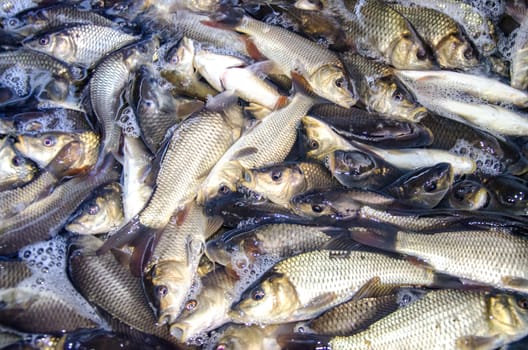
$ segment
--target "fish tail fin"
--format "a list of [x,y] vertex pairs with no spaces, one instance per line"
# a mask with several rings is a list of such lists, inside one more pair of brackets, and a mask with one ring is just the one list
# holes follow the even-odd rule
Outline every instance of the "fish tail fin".
[[46,170],[55,176],[59,178],[63,176],[78,175],[80,169],[71,169],[71,166],[82,156],[83,150],[81,143],[76,141],[72,141],[66,145],[60,150],[52,161],[46,166]]
[[145,235],[150,232],[150,228],[142,224],[139,219],[139,215],[137,215],[133,218],[105,241],[103,245],[97,250],[97,255],[101,255],[105,254],[113,248],[121,248],[126,245],[138,239],[141,235]]
[[324,350],[329,350],[332,348],[329,344],[331,337],[329,336],[313,334],[308,334],[292,333],[278,336],[277,340],[281,348],[281,349],[294,350],[307,350],[311,349]]
[[369,225],[365,227],[353,227],[349,228],[350,236],[352,239],[362,244],[385,250],[391,251],[395,251],[396,246],[397,232],[398,231],[396,227],[388,225],[376,225],[376,227]]
[[215,28],[236,30],[241,23],[245,15],[245,12],[242,8],[229,6],[221,6],[215,14],[210,16],[211,20],[209,21],[203,21],[201,23]]

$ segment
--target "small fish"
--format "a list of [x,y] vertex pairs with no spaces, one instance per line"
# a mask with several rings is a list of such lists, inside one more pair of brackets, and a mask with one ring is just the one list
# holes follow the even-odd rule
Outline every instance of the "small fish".
[[416,207],[427,208],[433,208],[439,204],[453,184],[454,178],[452,169],[449,163],[440,163],[432,167],[424,168],[409,172],[401,177],[383,190],[398,199],[403,203]]
[[110,232],[120,227],[123,221],[123,211],[121,197],[121,189],[118,183],[113,183],[104,187],[101,191],[101,193],[82,205],[77,214],[74,214],[74,219],[64,228],[70,232],[80,234],[97,234]]
[[524,297],[506,294],[491,295],[487,293],[478,291],[439,290],[429,292],[422,298],[406,307],[400,309],[376,322],[366,330],[351,336],[342,336],[332,337],[288,335],[279,339],[281,346],[291,349],[331,349],[335,350],[348,349],[422,349],[443,348],[447,349],[466,348],[493,349],[520,339],[527,334],[528,304]]
[[291,198],[295,195],[313,190],[329,189],[339,185],[331,176],[322,165],[316,163],[303,162],[299,163],[285,163],[247,170],[245,173],[244,178],[239,185],[265,197],[274,203],[289,207]]
[[486,208],[490,200],[490,194],[485,186],[479,182],[471,180],[463,180],[458,182],[455,182],[452,188],[446,197],[448,206],[455,209],[471,211]]
[[128,44],[137,41],[140,37],[127,34],[118,29],[106,26],[101,26],[90,24],[80,24],[49,33],[37,35],[23,41],[24,47],[40,52],[45,53],[67,63],[79,65],[85,67],[93,67],[103,56]]
[[244,293],[240,301],[233,305],[230,315],[236,323],[257,324],[272,324],[305,320],[312,318],[333,307],[351,298],[365,285],[379,283],[386,284],[429,285],[433,283],[434,277],[432,273],[407,261],[386,256],[382,254],[354,250],[350,251],[320,250],[297,255],[277,263],[259,282]]
[[21,186],[32,181],[38,170],[35,164],[31,161],[23,157],[17,153],[11,141],[8,137],[0,138],[0,190],[4,191],[11,188]]

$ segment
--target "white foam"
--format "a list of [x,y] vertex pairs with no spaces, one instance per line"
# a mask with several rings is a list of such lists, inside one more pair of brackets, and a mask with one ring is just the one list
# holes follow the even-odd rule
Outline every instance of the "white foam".
[[271,255],[265,255],[257,257],[254,262],[250,262],[244,252],[237,252],[232,255],[231,260],[232,267],[239,277],[239,281],[235,285],[234,290],[235,292],[233,298],[235,301],[240,299],[240,297],[244,292],[250,286],[279,261],[281,260],[279,256]]
[[69,280],[66,274],[67,256],[67,246],[66,239],[60,236],[57,236],[47,241],[42,241],[22,248],[19,253],[19,258],[25,262],[33,274],[19,283],[16,287],[24,287],[43,292],[50,292],[60,296],[60,298],[84,317],[93,321],[105,328],[109,328],[105,321],[101,319],[94,309],[76,290]]
[[30,84],[30,77],[27,71],[23,68],[17,64],[6,69],[0,76],[0,84],[12,90],[17,96],[22,97],[27,96],[30,92],[31,89]]
[[459,139],[456,143],[450,150],[452,153],[463,156],[467,156],[476,162],[477,168],[485,174],[495,176],[501,174],[503,169],[503,165],[500,159],[496,156],[492,154],[488,153],[483,150],[473,146],[467,141],[463,139]]
[[122,128],[124,135],[135,138],[139,138],[141,134],[139,126],[137,122],[135,114],[133,110],[130,106],[126,106],[121,112],[119,117],[117,121],[117,125]]
[[498,21],[505,11],[506,4],[504,0],[465,0],[465,2],[481,11],[483,14],[494,21]]
[[517,28],[511,32],[509,36],[505,36],[501,31],[498,35],[498,41],[497,45],[498,51],[506,61],[511,61],[511,60],[513,49],[517,35],[518,35],[519,29]]
[[12,1],[3,1],[0,7],[0,17],[4,17],[2,18],[13,16],[20,12],[21,12],[29,8],[35,7],[36,3],[32,0],[14,0]]

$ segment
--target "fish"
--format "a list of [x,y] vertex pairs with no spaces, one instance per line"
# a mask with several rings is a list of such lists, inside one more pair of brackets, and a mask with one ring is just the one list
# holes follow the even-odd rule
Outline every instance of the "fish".
[[366,143],[379,145],[385,147],[417,147],[430,145],[433,141],[433,135],[430,129],[424,127],[420,124],[392,119],[389,119],[380,114],[368,112],[358,108],[345,109],[336,105],[326,104],[319,104],[312,107],[308,116],[316,117],[332,126],[334,131],[345,138],[351,140],[355,140]]
[[59,3],[49,6],[31,9],[20,13],[15,16],[8,17],[1,20],[2,27],[9,32],[18,34],[25,37],[28,37],[39,32],[45,32],[64,25],[73,23],[80,24],[84,23],[110,27],[114,25],[113,21],[90,10],[76,4],[69,4]]
[[96,328],[100,326],[92,320],[79,313],[74,307],[57,295],[50,292],[44,292],[29,288],[15,287],[0,290],[0,300],[3,306],[0,311],[2,318],[2,325],[12,327],[20,331],[31,333],[58,333],[71,331],[81,328]]
[[476,162],[465,156],[459,156],[442,150],[432,149],[413,148],[397,149],[384,149],[354,141],[348,141],[336,133],[325,123],[315,118],[306,115],[302,120],[304,131],[308,139],[309,149],[307,153],[308,157],[320,160],[325,158],[329,153],[336,150],[349,151],[361,151],[371,153],[391,164],[405,170],[410,170],[428,166],[432,166],[440,162],[449,162],[455,175],[466,174],[473,173],[476,169]]
[[180,342],[188,342],[202,336],[230,321],[227,315],[234,297],[235,284],[239,278],[228,273],[222,268],[217,268],[209,273],[201,279],[202,286],[200,292],[196,296],[191,299],[186,301],[184,309],[182,313],[178,318],[176,322],[170,326],[171,334],[177,338]]
[[64,225],[69,217],[75,210],[89,195],[94,190],[103,184],[117,180],[118,174],[112,167],[111,160],[104,167],[86,175],[73,178],[56,187],[52,193],[41,200],[34,202],[16,215],[8,219],[2,221],[0,227],[0,254],[4,255],[14,253],[24,246],[37,241],[46,239],[57,234],[59,229]]
[[69,176],[76,175],[78,171],[71,169],[72,166],[82,154],[82,148],[78,142],[71,142],[62,148],[46,168],[42,170],[36,179],[26,185],[0,192],[0,218],[6,219],[15,215],[23,210],[32,203],[46,197],[59,183],[64,177]]
[[200,258],[205,249],[205,240],[218,229],[222,222],[213,217],[209,220],[206,216],[202,207],[192,203],[184,222],[178,225],[176,216],[172,218],[159,237],[153,250],[151,256],[144,269],[143,285],[150,302],[156,311],[158,318],[158,323],[172,325],[183,310],[186,299],[197,276],[197,271]]
[[481,183],[477,181],[465,179],[454,183],[451,189],[446,196],[446,206],[456,209],[469,211],[482,209],[487,207],[490,201],[490,194],[485,186]]
[[446,97],[441,91],[447,92],[448,96],[458,97],[468,95],[484,100],[490,103],[506,103],[521,107],[528,107],[528,93],[511,87],[494,79],[476,75],[445,70],[437,71],[395,70],[395,74],[413,91],[416,89],[424,89],[431,94],[444,98]]
[[156,320],[146,300],[140,279],[131,275],[127,267],[120,264],[110,253],[98,256],[94,253],[103,242],[94,236],[82,236],[81,240],[75,240],[69,253],[68,274],[74,286],[88,301],[104,311],[108,318],[114,318],[125,324],[127,328],[133,328],[149,335],[153,335],[174,344],[175,340],[171,337],[167,328],[156,326]]
[[26,262],[14,260],[4,260],[0,262],[0,286],[1,290],[15,287],[22,281],[32,275],[31,269],[27,266]]
[[355,241],[382,249],[396,252],[416,257],[436,271],[484,285],[489,285],[502,290],[524,293],[528,290],[528,276],[524,268],[528,259],[527,249],[528,241],[525,237],[514,235],[507,229],[481,229],[437,230],[429,234],[418,233],[389,227],[378,226],[380,227],[364,230],[351,230],[351,236]]
[[404,6],[396,4],[391,4],[390,6],[409,20],[413,27],[426,44],[432,48],[438,63],[442,68],[468,70],[479,65],[478,54],[473,49],[470,42],[466,38],[458,24],[446,14],[430,8],[414,6]]
[[490,205],[496,204],[500,209],[520,215],[528,215],[528,182],[513,176],[503,175],[491,179],[486,182],[486,186],[495,199]]
[[80,172],[88,170],[96,164],[99,150],[100,140],[99,135],[92,131],[87,131],[75,134],[64,132],[52,132],[34,135],[30,134],[23,134],[18,136],[15,145],[18,152],[34,161],[39,167],[43,168],[47,167],[50,163],[65,146],[70,143],[75,142],[82,148],[79,152],[78,157],[75,162],[70,165],[70,169],[78,169]]
[[337,182],[332,177],[322,165],[316,163],[304,162],[298,163],[284,163],[258,168],[246,170],[244,178],[239,185],[263,196],[274,203],[289,207],[291,198],[298,194],[314,190],[334,188],[339,186]]
[[520,24],[512,51],[510,70],[510,77],[511,75],[510,85],[515,88],[521,90],[526,90],[528,86],[528,71],[526,68],[528,45],[528,21],[525,17]]
[[[296,138],[296,131],[301,119],[314,103],[314,99],[310,96],[304,94],[301,87],[294,95],[288,105],[271,113],[263,120],[239,138],[223,155],[218,161],[200,187],[196,202],[201,204],[205,203],[216,197],[225,195],[236,190],[236,185],[242,178],[245,169],[256,168],[283,161],[291,150]],[[275,140],[272,144],[268,143],[271,139]]]
[[261,349],[276,350],[280,350],[281,348],[277,341],[277,335],[291,332],[292,326],[288,324],[278,325],[256,326],[248,326],[236,324],[229,324],[228,326],[222,329],[215,343],[217,350],[257,350]]
[[80,110],[76,110],[63,108],[48,108],[42,110],[18,113],[7,116],[0,121],[0,133],[7,134],[14,136],[21,134],[35,134],[61,131],[74,133],[88,131],[93,129],[88,121],[86,112]]
[[10,16],[15,15],[25,10],[30,8],[35,7],[41,4],[46,4],[46,1],[42,0],[19,1],[15,0],[9,0],[2,3],[0,10],[0,17],[2,18]]
[[318,250],[297,255],[281,261],[272,267],[257,284],[249,288],[242,296],[240,300],[233,305],[229,314],[236,323],[256,324],[263,325],[306,320],[317,316],[323,312],[351,298],[364,286],[374,281],[384,284],[431,285],[435,279],[433,273],[403,260],[377,253],[354,250],[349,251],[337,250]]
[[373,324],[366,330],[351,336],[343,336],[331,337],[287,335],[279,339],[281,346],[291,349],[390,349],[469,348],[493,349],[522,338],[526,335],[527,305],[523,297],[501,293],[494,295],[479,291],[439,290],[429,292],[419,300],[398,310]]
[[464,30],[468,37],[483,56],[488,56],[494,53],[497,47],[495,28],[492,22],[477,8],[471,4],[460,0],[422,0],[418,1],[412,0],[397,1],[406,6],[411,5],[429,8],[439,11],[447,15],[456,21]]
[[356,54],[348,52],[341,55],[345,66],[355,80],[357,89],[362,102],[366,105],[367,109],[394,118],[406,121],[415,122],[419,121],[427,111],[425,108],[417,104],[413,96],[396,77],[392,68],[388,66]]
[[116,154],[118,150],[120,135],[120,131],[115,122],[118,110],[121,104],[120,99],[122,91],[128,82],[130,76],[142,63],[149,60],[149,55],[153,55],[153,51],[157,43],[155,39],[148,41],[144,41],[125,47],[110,54],[100,61],[94,69],[90,80],[89,93],[90,103],[94,113],[102,128],[101,154],[103,155],[100,159],[108,153]]
[[177,98],[173,97],[173,90],[161,82],[162,78],[157,73],[154,68],[148,65],[143,65],[136,74],[131,92],[128,98],[128,102],[134,109],[141,137],[150,151],[155,154],[163,143],[170,129],[187,117],[193,113],[202,109],[204,105],[202,101]]
[[255,228],[247,229],[243,228],[225,233],[222,238],[208,241],[206,247],[206,255],[214,262],[226,266],[247,267],[249,264],[258,265],[259,259],[264,258],[278,260],[286,258],[299,253],[314,250],[322,247],[337,235],[343,231],[338,228],[313,226],[287,223],[270,223],[272,224],[259,225]]
[[121,197],[121,189],[118,183],[113,183],[106,186],[90,200],[82,204],[77,213],[73,215],[74,219],[64,227],[67,231],[78,234],[97,234],[110,232],[120,227],[124,218]]
[[[257,51],[275,63],[278,69],[291,78],[291,71],[299,71],[314,93],[345,108],[351,107],[357,102],[357,98],[342,63],[337,55],[311,41],[280,27],[268,25],[233,11],[223,16],[229,18],[230,23],[237,23],[233,25],[228,25],[228,27],[250,36],[257,46]],[[226,26],[226,18],[223,23],[221,17],[217,16],[207,24],[219,27]],[[220,20],[221,22],[214,22],[215,19]]]
[[194,200],[197,191],[211,169],[239,136],[242,124],[242,117],[239,107],[232,105],[221,113],[204,109],[188,118],[174,130],[163,152],[163,158],[158,160],[159,164],[159,170],[156,177],[156,185],[149,200],[144,208],[121,228],[110,240],[106,241],[99,254],[106,252],[116,244],[122,245],[121,240],[127,241],[142,234],[149,235],[163,230],[175,213],[181,212],[180,216],[185,217],[186,207]]
[[391,183],[402,175],[401,171],[396,167],[389,164],[379,157],[360,151],[345,151],[337,150],[328,154],[324,160],[325,163],[332,174],[343,186],[350,188],[362,188],[375,190],[380,189]]
[[401,177],[391,184],[384,188],[384,191],[398,199],[403,203],[407,204],[414,207],[428,208],[429,209],[437,206],[447,193],[453,184],[454,178],[450,163],[439,163],[432,167],[424,168],[409,172]]
[[17,153],[11,141],[8,137],[0,138],[0,190],[2,191],[6,190],[29,183],[35,176],[38,170],[37,166],[30,160],[23,157]]
[[433,64],[427,53],[426,47],[409,22],[403,16],[381,1],[377,0],[360,1],[326,0],[321,2],[323,7],[335,15],[340,21],[347,36],[347,39],[353,42],[357,51],[363,55],[379,59],[399,69],[431,69]]
[[100,26],[92,24],[78,24],[80,25],[71,26],[49,33],[36,35],[23,41],[23,46],[32,50],[45,53],[62,61],[71,64],[89,68],[94,66],[103,56],[122,47],[139,40],[139,36],[135,36],[127,34],[118,29],[107,26]]

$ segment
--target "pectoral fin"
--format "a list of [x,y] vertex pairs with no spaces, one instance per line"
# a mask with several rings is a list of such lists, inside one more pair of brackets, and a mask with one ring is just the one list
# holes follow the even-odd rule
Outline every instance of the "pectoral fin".
[[457,338],[455,346],[457,350],[477,350],[492,349],[496,348],[499,344],[498,345],[498,340],[499,340],[497,336],[488,337],[472,336],[467,336],[463,337]]

